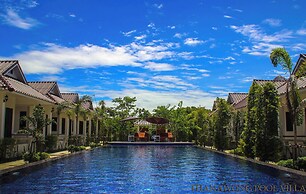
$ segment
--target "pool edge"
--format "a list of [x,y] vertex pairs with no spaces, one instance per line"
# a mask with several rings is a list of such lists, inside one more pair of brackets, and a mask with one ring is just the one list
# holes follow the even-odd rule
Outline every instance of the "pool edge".
[[293,169],[276,165],[252,159],[228,153],[227,153],[213,149],[201,146],[195,145],[194,146],[194,147],[217,153],[231,157],[246,161],[247,161],[260,165],[273,168],[275,169],[289,173],[291,173],[300,176],[304,176],[302,177],[306,178],[306,172]]

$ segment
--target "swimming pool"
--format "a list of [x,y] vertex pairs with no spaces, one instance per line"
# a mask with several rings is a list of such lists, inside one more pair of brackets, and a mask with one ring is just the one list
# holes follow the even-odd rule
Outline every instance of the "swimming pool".
[[288,177],[289,175],[271,168],[261,166],[222,155],[190,146],[183,146],[179,147],[175,146],[114,146],[112,147],[100,148],[86,153],[77,155],[50,163],[31,172],[26,172],[14,173],[16,180],[1,180],[0,193],[38,193],[120,193],[194,193],[196,190],[204,192],[209,191],[213,192],[213,189],[240,188],[239,192],[244,193],[247,185],[249,189],[259,189],[260,185],[265,191],[274,185],[277,191],[282,191],[281,187],[287,183],[295,184],[294,180]]

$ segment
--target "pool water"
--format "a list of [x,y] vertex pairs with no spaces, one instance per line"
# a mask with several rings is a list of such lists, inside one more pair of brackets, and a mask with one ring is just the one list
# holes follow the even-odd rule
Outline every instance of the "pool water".
[[[177,147],[175,146],[116,146],[112,147],[99,148],[92,151],[77,155],[50,163],[38,169],[32,169],[30,173],[26,172],[14,173],[15,179],[1,180],[0,193],[195,193],[197,188],[199,192],[210,192],[215,193],[212,188],[223,186],[224,190],[224,185],[237,187],[240,184],[240,192],[245,194],[245,185],[253,186],[258,185],[266,186],[270,185],[274,185],[277,190],[273,191],[281,192],[280,187],[287,183],[291,184],[295,184],[294,180],[289,175],[273,169],[259,166],[254,164],[190,146]],[[268,187],[259,191],[268,191]]]

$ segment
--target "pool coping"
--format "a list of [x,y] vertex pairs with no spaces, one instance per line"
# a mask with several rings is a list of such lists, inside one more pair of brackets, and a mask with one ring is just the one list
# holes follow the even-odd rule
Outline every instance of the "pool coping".
[[38,161],[29,163],[24,163],[26,164],[11,167],[6,169],[0,170],[0,178],[1,178],[8,175],[13,172],[14,172],[28,168],[32,167],[37,166],[58,160],[70,157],[76,155],[81,154],[86,152],[91,151],[94,149],[92,148],[90,149],[88,149],[76,152],[66,154],[57,156],[52,158],[50,158],[43,160]]
[[237,155],[224,152],[213,149],[206,147],[195,145],[195,147],[209,151],[211,151],[224,155],[235,158],[242,160],[247,161],[260,165],[269,167],[282,171],[289,173],[291,173],[300,176],[304,176],[302,177],[306,178],[306,172],[281,166],[264,162],[249,158],[244,157]]

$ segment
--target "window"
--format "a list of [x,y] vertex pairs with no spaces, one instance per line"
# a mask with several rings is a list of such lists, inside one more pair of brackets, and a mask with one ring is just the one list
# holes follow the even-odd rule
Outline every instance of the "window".
[[14,69],[10,70],[10,74],[12,74],[13,76],[14,71],[12,70]]
[[73,131],[73,122],[70,118],[69,120],[69,136],[71,136]]
[[52,131],[57,131],[57,124],[58,120],[57,122],[57,117],[52,117],[52,121],[53,120],[56,122],[52,122]]
[[80,121],[79,124],[79,134],[82,135],[83,133],[83,121]]
[[23,117],[27,116],[26,115],[26,111],[21,111],[19,117],[20,115],[19,119],[20,117],[19,129],[25,129],[26,128],[26,124],[27,124],[25,120],[23,120]]
[[65,134],[66,128],[66,123],[65,118],[62,118],[62,134]]
[[286,112],[286,131],[293,131],[293,124],[291,119],[290,116],[289,112]]

